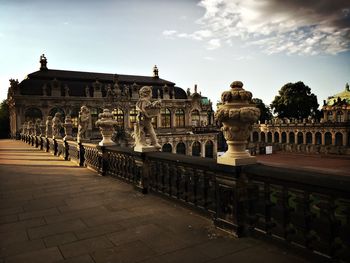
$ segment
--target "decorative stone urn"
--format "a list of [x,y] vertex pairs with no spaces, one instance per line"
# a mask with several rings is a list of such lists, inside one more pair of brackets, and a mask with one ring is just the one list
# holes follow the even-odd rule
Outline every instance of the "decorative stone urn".
[[103,138],[99,143],[100,146],[116,145],[114,144],[116,143],[111,140],[112,136],[114,132],[115,131],[113,126],[117,124],[117,120],[114,120],[113,115],[108,109],[104,109],[103,111],[104,112],[99,114],[99,120],[96,121],[96,126],[99,127],[101,133]]
[[67,115],[65,119],[65,123],[63,125],[65,133],[65,137],[62,139],[66,140],[64,141],[71,140],[73,139],[72,134],[72,125],[73,127],[71,116],[69,115]]
[[260,115],[260,111],[251,100],[252,98],[252,93],[243,89],[243,83],[240,81],[234,81],[231,85],[231,90],[223,92],[221,97],[222,103],[215,114],[216,119],[223,124],[222,130],[228,145],[228,149],[222,156],[217,158],[217,163],[236,166],[251,164],[256,163],[256,158],[250,155],[246,150],[246,144],[252,128],[252,124],[258,120]]

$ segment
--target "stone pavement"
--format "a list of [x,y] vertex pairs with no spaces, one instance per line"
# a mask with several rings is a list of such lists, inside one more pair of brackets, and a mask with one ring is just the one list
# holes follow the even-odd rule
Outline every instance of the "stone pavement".
[[64,262],[68,263],[147,262],[163,263],[178,262],[216,262],[307,262],[305,260],[270,244],[249,238],[237,239],[213,227],[212,221],[154,195],[143,195],[135,191],[132,186],[109,177],[101,177],[86,168],[76,167],[73,163],[65,161],[27,145],[20,141],[0,140],[0,263],[32,262],[37,263]]
[[288,153],[279,152],[268,155],[256,155],[258,162],[266,165],[280,167],[297,170],[316,171],[321,173],[341,175],[350,176],[350,156],[332,155],[322,155],[310,154]]

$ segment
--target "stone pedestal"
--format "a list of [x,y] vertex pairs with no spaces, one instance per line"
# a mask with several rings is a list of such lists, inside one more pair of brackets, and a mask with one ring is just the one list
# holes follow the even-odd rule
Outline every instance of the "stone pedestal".
[[150,146],[137,145],[134,147],[134,151],[139,152],[159,152],[159,149],[154,146],[150,145]]

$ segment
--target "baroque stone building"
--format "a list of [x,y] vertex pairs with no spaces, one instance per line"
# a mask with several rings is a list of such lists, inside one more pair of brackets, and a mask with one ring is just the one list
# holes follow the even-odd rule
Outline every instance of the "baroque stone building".
[[323,118],[319,121],[308,119],[301,120],[291,119],[276,119],[268,121],[263,124],[255,124],[251,133],[250,140],[250,148],[254,147],[263,151],[265,146],[272,145],[275,151],[279,150],[291,152],[342,154],[350,155],[350,92],[349,85],[346,83],[345,90],[332,96],[325,100],[322,108],[323,114]]
[[116,138],[123,146],[131,146],[133,142],[130,135],[133,129],[137,114],[135,104],[139,97],[138,92],[141,87],[146,85],[152,87],[153,99],[161,99],[162,105],[159,115],[152,120],[162,147],[163,151],[205,157],[216,157],[217,141],[215,132],[196,132],[199,128],[213,125],[214,117],[211,101],[199,93],[195,85],[193,94],[189,89],[185,91],[174,83],[160,78],[158,68],[154,65],[153,76],[145,76],[99,73],[48,69],[46,56],[42,55],[40,59],[40,70],[31,73],[21,82],[11,79],[8,94],[8,102],[10,113],[11,136],[16,136],[20,131],[24,122],[32,121],[34,123],[39,119],[45,122],[47,116],[54,116],[56,112],[61,113],[62,119],[69,114],[73,123],[73,132],[77,132],[79,110],[82,105],[88,106],[91,113],[91,122],[89,126],[89,136],[92,140],[100,138],[100,134],[95,124],[98,118],[98,114],[102,112],[103,108],[109,108],[113,113],[118,123],[117,128]]

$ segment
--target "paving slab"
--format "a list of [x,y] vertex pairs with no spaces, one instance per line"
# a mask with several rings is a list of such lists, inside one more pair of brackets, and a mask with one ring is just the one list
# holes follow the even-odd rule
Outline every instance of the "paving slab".
[[261,262],[261,261],[294,263],[305,262],[305,259],[289,253],[268,243],[248,238],[238,239],[214,227],[211,220],[199,215],[188,209],[154,195],[144,195],[134,190],[133,186],[109,177],[101,177],[94,172],[85,168],[75,166],[73,162],[65,161],[19,141],[7,140],[0,140],[0,262],[56,262],[75,263],[140,262],[164,263],[171,262]]

